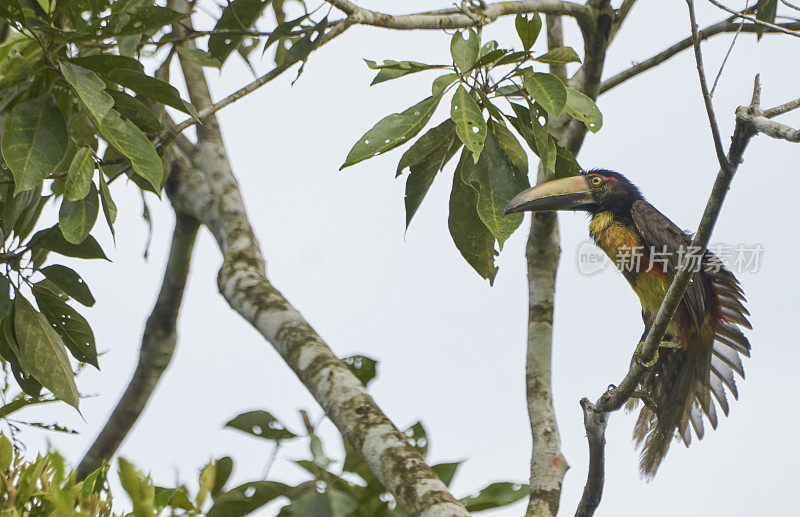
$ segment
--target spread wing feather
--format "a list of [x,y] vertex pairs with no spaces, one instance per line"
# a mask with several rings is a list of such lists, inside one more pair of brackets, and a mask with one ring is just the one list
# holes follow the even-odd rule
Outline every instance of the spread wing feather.
[[[652,476],[667,450],[672,434],[689,446],[693,429],[699,440],[704,436],[703,414],[714,429],[718,423],[715,400],[727,417],[729,410],[726,389],[737,399],[738,395],[734,373],[744,378],[741,356],[750,357],[750,344],[739,327],[752,328],[747,318],[748,312],[744,305],[745,297],[737,279],[713,253],[706,251],[699,266],[693,274],[681,303],[691,319],[699,340],[701,325],[710,320],[714,326],[713,342],[704,348],[704,355],[690,360],[684,350],[663,350],[650,386],[657,405],[668,409],[655,413],[648,407],[643,408],[634,430],[634,437],[639,444],[644,443],[641,466],[645,476]],[[638,200],[632,205],[631,214],[635,225],[646,245],[653,248],[666,263],[669,275],[675,273],[691,242],[690,237],[645,200]],[[668,391],[683,383],[685,403]],[[659,425],[659,418],[672,421],[671,425]],[[686,374],[686,369],[696,371],[694,376]]]

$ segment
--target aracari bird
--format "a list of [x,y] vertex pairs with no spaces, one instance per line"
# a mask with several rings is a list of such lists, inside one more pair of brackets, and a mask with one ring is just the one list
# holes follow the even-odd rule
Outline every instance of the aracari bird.
[[[703,438],[703,413],[715,429],[718,422],[713,396],[727,417],[729,410],[725,387],[738,399],[733,372],[744,378],[741,356],[750,357],[750,344],[739,327],[752,328],[745,316],[749,314],[743,305],[745,298],[736,278],[713,253],[706,251],[701,258],[697,252],[689,284],[669,325],[656,361],[641,383],[637,395],[644,403],[633,432],[635,443],[641,447],[640,469],[643,476],[652,478],[667,452],[672,439],[680,437],[688,448],[692,437],[690,423],[699,439]],[[638,188],[619,173],[606,170],[593,170],[577,176],[545,182],[515,195],[506,208],[506,213],[528,211],[576,210],[585,211],[591,216],[589,230],[594,241],[618,267],[640,299],[645,329],[642,339],[646,336],[682,258],[691,256],[689,236],[643,198]],[[628,407],[633,408],[637,401],[632,398]]]

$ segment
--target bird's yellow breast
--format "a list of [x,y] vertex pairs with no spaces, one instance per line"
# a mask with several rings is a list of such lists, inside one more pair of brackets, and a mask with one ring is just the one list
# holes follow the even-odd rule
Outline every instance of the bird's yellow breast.
[[649,248],[635,228],[614,218],[613,214],[609,212],[602,212],[595,215],[592,219],[589,226],[591,236],[599,247],[604,251],[626,278],[639,299],[644,313],[654,316],[658,309],[671,283],[671,279],[668,273],[664,272],[659,264],[651,268]]

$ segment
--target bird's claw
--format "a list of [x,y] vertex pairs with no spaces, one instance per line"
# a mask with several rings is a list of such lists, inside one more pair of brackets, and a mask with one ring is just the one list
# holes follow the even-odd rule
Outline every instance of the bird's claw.
[[637,363],[646,371],[652,371],[658,361],[659,355],[657,348],[652,358],[648,361],[643,360],[641,353],[644,342],[643,341],[638,344],[634,355]]
[[649,408],[653,411],[656,412],[658,408],[656,404],[649,391],[641,390],[636,390],[631,396],[640,400]]
[[673,349],[680,349],[682,348],[680,344],[676,342],[672,341],[662,341],[659,346],[660,348]]

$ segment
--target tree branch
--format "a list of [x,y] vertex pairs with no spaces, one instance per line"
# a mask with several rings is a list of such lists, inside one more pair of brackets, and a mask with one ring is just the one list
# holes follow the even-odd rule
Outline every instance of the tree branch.
[[[335,355],[305,319],[268,280],[261,250],[246,213],[242,196],[230,165],[216,118],[212,114],[198,130],[198,142],[188,167],[185,160],[175,160],[171,177],[173,181],[168,194],[174,205],[194,215],[211,230],[223,255],[223,262],[217,278],[220,292],[232,308],[255,327],[276,349],[319,403],[346,440],[361,453],[369,467],[407,514],[431,517],[468,516],[466,510],[451,494],[414,448],[378,407],[357,378]],[[204,110],[213,106],[202,69],[181,56],[180,61],[190,98],[197,108]],[[185,1],[173,0],[180,11],[186,11]]]
[[[640,62],[602,82],[600,89],[601,94],[606,92],[624,82],[666,61],[681,52],[691,47],[693,43],[693,37],[689,36],[652,57]],[[741,32],[755,33],[759,29],[757,24],[741,24],[734,22],[736,18],[732,17],[707,27],[699,31],[700,40],[708,39],[719,34],[735,32],[741,29]],[[779,26],[786,29],[800,29],[800,22],[784,24]],[[764,27],[764,34],[774,34],[779,31]]]
[[709,0],[713,5],[733,15],[734,17],[749,21],[754,24],[779,32],[796,37],[800,38],[800,33],[787,29],[779,25],[767,22],[731,9],[715,0]]
[[402,30],[433,29],[451,29],[471,27],[477,24],[484,25],[492,22],[502,16],[537,12],[545,14],[565,15],[585,19],[587,12],[584,6],[576,3],[556,0],[536,0],[506,1],[487,4],[485,8],[476,8],[467,13],[457,9],[446,9],[406,15],[391,15],[362,8],[347,0],[325,0],[329,3],[347,14],[348,18],[359,24]]
[[176,218],[171,247],[160,292],[154,307],[146,323],[140,351],[138,364],[126,390],[101,431],[77,468],[77,478],[82,479],[108,461],[115,453],[144,409],[152,393],[171,360],[177,340],[176,324],[190,268],[191,257],[199,224],[196,218],[176,212]]

